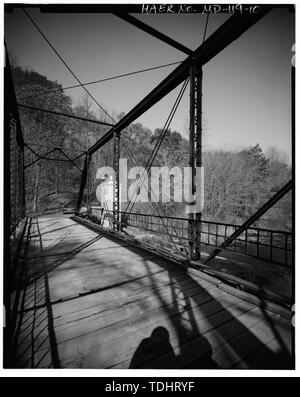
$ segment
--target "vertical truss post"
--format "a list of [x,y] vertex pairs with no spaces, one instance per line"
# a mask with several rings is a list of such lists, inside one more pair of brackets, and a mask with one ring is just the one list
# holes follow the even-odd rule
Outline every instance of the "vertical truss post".
[[86,184],[88,170],[90,159],[90,155],[86,154],[83,171],[82,172],[81,183],[76,207],[75,212],[77,215],[80,211],[81,205],[84,191]]
[[[190,67],[190,128],[189,139],[190,143],[189,162],[191,173],[191,192],[195,199],[197,188],[201,190],[201,186],[196,186],[196,167],[202,167],[202,68],[197,65],[195,59],[192,59]],[[191,211],[189,215],[189,255],[190,259],[197,260],[201,258],[200,241],[201,243],[201,212],[197,212],[195,213]],[[196,206],[194,206],[194,207],[196,211]]]
[[114,230],[119,230],[120,228],[120,224],[119,220],[120,214],[120,191],[119,170],[120,148],[120,135],[118,132],[114,132],[113,145],[113,166],[115,173],[115,177],[113,189],[113,206],[114,226]]

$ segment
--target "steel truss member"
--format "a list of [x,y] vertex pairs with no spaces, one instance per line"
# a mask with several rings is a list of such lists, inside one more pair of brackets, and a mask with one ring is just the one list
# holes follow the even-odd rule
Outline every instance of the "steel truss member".
[[[191,62],[190,71],[190,128],[189,137],[190,143],[189,164],[191,172],[191,192],[194,197],[196,197],[197,189],[201,190],[201,184],[197,187],[196,180],[196,169],[202,166],[202,68],[197,63],[196,59],[194,57]],[[195,211],[191,211],[189,215],[189,244],[190,250],[189,254],[190,258],[196,260],[200,259],[201,217],[201,211],[198,211],[194,198],[193,204]],[[197,194],[197,200],[201,195]]]

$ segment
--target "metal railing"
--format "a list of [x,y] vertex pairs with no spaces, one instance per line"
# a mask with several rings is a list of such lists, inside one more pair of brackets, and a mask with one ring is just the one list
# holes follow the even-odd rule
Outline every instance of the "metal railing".
[[[258,258],[285,266],[292,266],[292,233],[287,231],[253,227],[250,227],[244,232],[229,245],[226,250]],[[141,231],[146,232],[146,236],[156,236],[168,246],[171,238],[179,245],[185,244],[187,248],[189,243],[188,234],[188,227],[189,219],[185,218],[165,216],[158,216],[149,214],[137,213],[128,213],[120,212],[119,221],[121,231],[140,237]],[[216,247],[221,245],[240,226],[233,224],[201,220],[200,225],[201,234],[200,241],[201,249],[207,250],[211,247]],[[93,207],[91,213],[93,217],[99,218],[99,223],[105,227],[112,227],[114,220],[112,211],[110,211]]]

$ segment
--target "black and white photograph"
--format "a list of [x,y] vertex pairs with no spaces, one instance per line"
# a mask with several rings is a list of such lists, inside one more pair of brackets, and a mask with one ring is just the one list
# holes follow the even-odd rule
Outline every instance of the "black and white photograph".
[[[262,370],[293,372],[295,368],[295,226],[295,68],[295,4],[275,4],[133,3],[4,3],[3,116],[3,279],[3,370],[50,370],[76,370],[76,376],[81,376],[82,370],[109,370],[110,377],[120,368],[133,375],[140,369],[148,376],[155,370],[175,370],[179,377],[191,371],[233,374],[241,370],[252,373]],[[137,394],[139,385],[132,384],[131,394]],[[150,391],[164,391],[164,383],[154,386],[162,388]]]

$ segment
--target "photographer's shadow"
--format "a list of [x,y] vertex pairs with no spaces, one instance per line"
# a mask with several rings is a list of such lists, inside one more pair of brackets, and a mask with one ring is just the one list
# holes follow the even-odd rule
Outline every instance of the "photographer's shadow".
[[[168,330],[165,328],[160,326],[155,328],[149,337],[143,339],[137,348],[131,360],[129,368],[152,369],[167,369],[184,368],[205,369],[218,368],[218,365],[211,359],[212,350],[210,345],[206,338],[196,335],[189,340],[193,340],[195,355],[193,360],[188,351],[184,352],[186,350],[184,344],[180,349],[180,354],[176,356],[171,344]],[[183,363],[187,363],[184,366]]]

